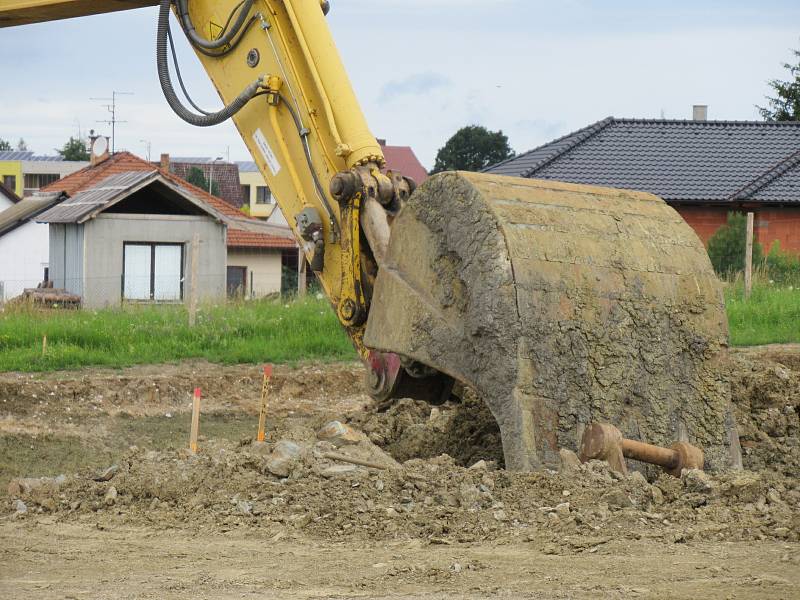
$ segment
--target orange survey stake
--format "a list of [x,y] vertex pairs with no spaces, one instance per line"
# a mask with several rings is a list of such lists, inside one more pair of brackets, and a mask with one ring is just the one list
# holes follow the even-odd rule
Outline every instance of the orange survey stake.
[[259,421],[257,439],[258,442],[264,442],[265,436],[265,426],[269,385],[273,370],[273,366],[270,364],[264,366],[263,373],[264,373],[262,386],[261,397]]

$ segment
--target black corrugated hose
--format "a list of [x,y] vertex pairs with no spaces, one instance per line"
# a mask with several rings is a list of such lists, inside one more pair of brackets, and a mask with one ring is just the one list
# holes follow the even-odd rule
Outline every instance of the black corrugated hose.
[[[157,67],[160,84],[166,99],[171,108],[181,119],[195,126],[205,127],[217,125],[229,119],[243,108],[251,99],[257,95],[263,83],[260,78],[247,87],[242,93],[227,106],[217,112],[204,115],[193,113],[182,104],[173,87],[169,72],[168,57],[168,44],[167,35],[169,27],[169,18],[170,10],[174,0],[161,0],[157,33]],[[236,24],[246,16],[248,11],[242,10]],[[237,26],[233,26],[228,33],[238,31]]]
[[243,5],[233,26],[228,31],[226,23],[226,28],[220,38],[210,41],[205,39],[197,33],[189,15],[188,8],[188,0],[176,0],[178,11],[178,17],[185,32],[192,44],[208,50],[217,50],[225,47],[231,42],[242,27],[253,5],[253,0],[246,0],[238,5],[234,12]]

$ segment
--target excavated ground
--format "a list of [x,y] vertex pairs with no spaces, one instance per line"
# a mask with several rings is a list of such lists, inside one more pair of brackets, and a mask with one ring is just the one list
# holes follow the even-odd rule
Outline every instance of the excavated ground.
[[[194,363],[113,371],[94,370],[46,375],[0,374],[0,598],[183,598],[189,593],[208,598],[256,597],[295,598],[345,597],[716,598],[800,598],[800,346],[772,346],[734,351],[732,361],[734,401],[746,471],[709,475],[692,472],[679,479],[663,476],[648,481],[638,473],[622,478],[596,462],[555,472],[520,474],[502,471],[498,429],[476,399],[437,408],[404,400],[382,414],[361,393],[361,367],[348,364],[278,369],[272,384],[267,444],[254,444],[260,378],[259,369]],[[191,389],[204,389],[201,450],[196,456],[187,451]],[[333,419],[350,425],[349,435],[321,442],[317,430]],[[330,452],[375,462],[386,468],[365,468],[330,458]]]

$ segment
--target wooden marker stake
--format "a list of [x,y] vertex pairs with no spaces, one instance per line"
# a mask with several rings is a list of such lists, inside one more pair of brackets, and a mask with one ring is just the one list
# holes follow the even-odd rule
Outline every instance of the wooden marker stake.
[[272,364],[264,366],[264,374],[262,386],[259,422],[258,428],[257,441],[260,442],[264,442],[265,438],[265,427],[267,407],[267,403],[269,384],[272,374]]
[[746,228],[746,245],[745,268],[745,298],[749,300],[752,290],[752,277],[753,255],[754,220],[754,213],[748,211],[747,215]]
[[45,356],[47,352],[47,336],[45,335],[43,336],[42,347],[42,356]]
[[199,427],[200,411],[201,389],[196,387],[194,391],[190,442],[190,451],[197,454],[198,448],[198,441]]

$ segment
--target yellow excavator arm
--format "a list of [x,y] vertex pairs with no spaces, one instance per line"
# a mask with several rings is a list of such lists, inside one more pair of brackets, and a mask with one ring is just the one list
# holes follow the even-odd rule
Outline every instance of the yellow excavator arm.
[[[368,313],[368,281],[362,281],[362,274],[377,275],[377,262],[362,238],[360,218],[369,196],[373,229],[387,235],[386,219],[391,216],[382,206],[395,213],[415,184],[400,177],[381,173],[385,163],[381,148],[368,127],[325,20],[328,4],[319,0],[178,0],[168,1],[0,0],[0,25],[6,26],[156,5],[160,6],[157,49],[159,76],[167,100],[179,116],[194,125],[207,126],[232,118],[300,243],[302,249],[363,359],[369,355],[362,340]],[[184,106],[169,75],[172,45],[169,16],[172,9],[228,109],[211,115]]]
[[[702,446],[710,467],[736,464],[739,448],[725,378],[720,375],[727,344],[727,326],[720,287],[701,242],[679,215],[660,199],[644,193],[468,173],[445,173],[430,178],[420,187],[401,174],[386,172],[382,150],[368,128],[326,22],[328,0],[0,0],[0,27],[158,4],[157,69],[166,100],[181,119],[205,127],[232,118],[272,190],[302,249],[367,366],[368,392],[379,401],[403,396],[438,402],[448,398],[455,382],[476,389],[491,410],[500,429],[507,468],[528,469],[557,462],[559,447],[575,447],[587,425],[598,419],[616,424],[626,437],[668,445],[677,438]],[[214,114],[186,107],[174,86],[169,59],[175,60],[169,14],[173,13],[214,83],[225,106]]]

